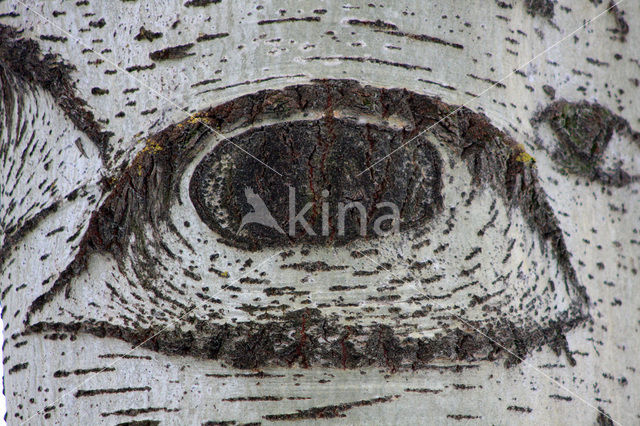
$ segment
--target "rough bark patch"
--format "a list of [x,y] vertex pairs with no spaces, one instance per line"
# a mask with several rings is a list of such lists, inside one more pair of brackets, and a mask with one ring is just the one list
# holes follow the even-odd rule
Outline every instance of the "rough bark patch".
[[[375,227],[376,221],[389,214],[389,209],[377,207],[379,203],[391,203],[399,209],[401,230],[420,226],[442,210],[441,181],[441,160],[437,151],[421,138],[404,147],[411,135],[407,132],[328,117],[322,120],[289,122],[253,129],[220,145],[198,165],[191,180],[190,191],[191,199],[201,219],[233,245],[258,249],[269,245],[286,246],[303,243],[326,244],[342,244],[357,238],[363,234],[372,238],[378,236]],[[267,208],[279,229],[261,224],[244,224],[245,215],[256,215],[255,207],[248,203],[253,195]],[[299,224],[291,230],[287,223],[292,216],[289,203],[293,203],[292,190],[295,198],[294,212],[298,212],[305,206],[311,206],[306,217],[313,234],[309,233]],[[355,208],[339,211],[350,203],[361,205],[365,214]],[[373,165],[376,160],[395,152],[388,161]],[[262,157],[264,165],[244,153],[249,152]],[[385,220],[381,231],[389,231],[391,220]],[[265,164],[283,172],[281,176],[268,169]]]
[[[108,140],[113,134],[112,132],[102,131],[100,126],[94,118],[93,113],[86,108],[86,102],[76,95],[73,83],[70,75],[74,68],[70,65],[63,63],[57,55],[49,54],[43,55],[37,42],[33,40],[21,37],[21,31],[0,23],[0,69],[11,74],[25,83],[35,84],[50,92],[52,96],[70,120],[92,140],[99,149],[103,160]],[[22,90],[17,86],[15,90]]]
[[537,126],[540,122],[547,122],[557,137],[557,145],[551,154],[554,161],[566,171],[593,180],[597,180],[606,185],[612,185],[618,187],[624,186],[638,178],[631,176],[622,169],[615,171],[606,171],[602,169],[603,155],[615,132],[627,136],[631,142],[640,145],[640,133],[634,131],[625,119],[615,114],[608,109],[596,103],[590,103],[586,101],[576,102],[569,102],[565,100],[559,100],[550,104],[533,118],[532,123]]
[[179,327],[171,329],[156,327],[136,329],[112,325],[106,322],[80,322],[69,324],[41,322],[28,327],[26,334],[47,332],[88,333],[96,336],[122,339],[132,344],[173,356],[192,356],[205,359],[217,359],[239,369],[255,369],[263,367],[324,367],[354,369],[366,367],[378,367],[394,371],[402,369],[438,369],[437,362],[470,362],[503,360],[506,367],[517,365],[534,349],[547,345],[559,356],[564,352],[570,365],[576,365],[568,350],[564,333],[579,324],[583,319],[573,319],[564,323],[554,322],[549,327],[524,329],[506,321],[487,326],[480,323],[468,323],[477,330],[455,330],[443,337],[421,338],[398,337],[390,326],[382,325],[372,327],[346,326],[324,316],[316,309],[300,309],[286,314],[282,319],[265,324],[252,322],[222,325],[200,320],[185,320],[185,327],[194,328],[186,332]]
[[[459,153],[478,188],[490,187],[510,209],[518,209],[527,221],[531,232],[550,247],[568,291],[576,295],[570,306],[554,320],[539,328],[534,324],[513,324],[507,315],[496,317],[491,323],[473,324],[481,332],[454,330],[445,336],[428,339],[400,337],[387,325],[345,327],[311,309],[288,312],[268,323],[199,323],[190,331],[181,332],[181,327],[155,335],[160,329],[157,325],[127,327],[91,320],[70,324],[49,323],[31,324],[31,330],[66,329],[119,338],[138,345],[151,337],[145,346],[162,352],[226,360],[236,367],[255,368],[266,365],[326,365],[350,368],[366,365],[419,368],[432,359],[470,360],[489,359],[506,355],[509,362],[518,362],[533,350],[547,344],[558,350],[566,350],[565,332],[581,323],[587,316],[588,299],[584,288],[577,282],[558,222],[537,181],[536,172],[523,149],[505,134],[494,127],[484,115],[445,104],[438,99],[401,90],[362,86],[352,81],[324,80],[277,90],[267,90],[244,96],[202,112],[195,117],[167,128],[149,140],[147,146],[125,171],[100,209],[93,215],[77,256],[49,291],[34,301],[28,314],[39,310],[68,285],[73,277],[85,270],[89,258],[93,253],[107,252],[120,262],[132,255],[136,258],[135,275],[146,278],[139,283],[162,301],[164,296],[153,280],[162,278],[155,259],[148,252],[150,247],[173,255],[162,242],[160,224],[182,238],[169,217],[170,206],[176,202],[178,184],[186,168],[201,150],[212,127],[223,134],[242,127],[261,127],[266,120],[286,120],[293,116],[321,114],[335,126],[336,114],[346,120],[341,135],[366,131],[359,123],[359,117],[376,117],[380,123],[401,122],[409,138],[428,127],[439,141]],[[419,143],[403,157],[390,157],[380,164],[380,171],[389,168],[402,175],[409,157],[420,169],[435,170],[428,145]],[[294,125],[282,134],[283,127],[274,127],[266,134],[283,135],[304,130],[300,140],[303,146],[322,151],[325,141],[312,138],[332,128],[326,123]],[[247,165],[240,166],[227,179],[236,183],[256,179],[256,171]],[[308,162],[298,161],[291,168],[295,173],[308,174],[311,169]],[[328,173],[319,181],[334,184],[334,188],[346,188],[345,183],[333,182],[335,174]],[[272,159],[284,161],[291,154],[269,150]],[[375,187],[375,175],[369,183],[361,182],[351,188]],[[380,136],[398,136],[394,131],[376,129]],[[219,153],[204,162],[203,168],[209,169]],[[347,168],[362,164],[350,158],[345,160]],[[479,305],[494,295],[488,294],[473,301]],[[141,230],[151,225],[153,236]],[[360,157],[368,150],[361,146]],[[321,241],[329,247],[335,242]]]

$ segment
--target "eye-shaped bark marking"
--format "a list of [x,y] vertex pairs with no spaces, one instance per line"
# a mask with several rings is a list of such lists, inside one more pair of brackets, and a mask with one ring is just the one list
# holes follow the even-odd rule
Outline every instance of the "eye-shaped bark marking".
[[[634,144],[640,149],[640,133],[634,131],[626,120],[601,105],[584,101],[580,102],[569,102],[565,100],[560,100],[552,103],[534,117],[532,121],[534,125],[538,125],[542,122],[547,122],[553,131],[557,141],[556,145],[548,148],[554,161],[567,172],[593,180],[597,180],[606,185],[621,187],[640,179],[640,175],[634,175],[634,170],[625,170],[629,165],[616,165],[607,169],[604,163],[605,154],[615,133],[626,139],[628,144]],[[627,162],[633,162],[630,157]]]
[[[81,251],[50,292],[33,302],[26,322],[31,331],[61,329],[120,338],[135,344],[154,336],[145,346],[162,352],[222,359],[238,367],[251,368],[263,365],[319,365],[352,368],[367,365],[417,368],[436,359],[492,360],[508,351],[520,358],[546,343],[557,350],[566,349],[565,332],[588,318],[586,290],[577,281],[558,224],[537,181],[536,173],[523,149],[481,115],[464,108],[447,117],[454,108],[434,98],[405,91],[364,87],[352,81],[324,81],[255,93],[207,110],[154,136],[114,186],[113,191],[95,215],[81,245]],[[353,189],[372,200],[374,190],[404,199],[414,185],[416,198],[407,204],[407,222],[413,225],[388,238],[330,241],[285,241],[266,234],[239,243],[207,217],[210,208],[229,211],[232,230],[243,210],[229,198],[217,204],[206,201],[213,194],[231,194],[249,181],[261,184],[276,202],[284,183],[269,175],[255,159],[244,157],[215,138],[201,122],[223,133],[266,163],[287,171],[286,177],[311,201],[317,199],[310,187],[326,183],[337,197]],[[356,182],[346,179],[431,125],[436,125],[404,150],[387,158]],[[38,312],[45,303],[59,304],[59,317],[45,317]],[[93,309],[81,308],[88,293],[82,286],[91,286]],[[285,140],[277,145],[265,145],[268,136]],[[234,268],[232,284],[225,268]],[[120,280],[116,293],[109,280]],[[255,258],[271,261],[263,268]],[[416,183],[404,181],[403,176],[414,177]],[[299,152],[301,158],[284,165]],[[122,304],[126,313],[111,308]],[[154,334],[173,323],[169,330]]]
[[[286,122],[250,130],[218,146],[196,168],[190,184],[190,197],[201,219],[232,244],[251,249],[258,249],[269,245],[286,246],[304,243],[344,244],[363,234],[372,237],[378,236],[375,227],[376,221],[389,213],[386,209],[377,209],[378,203],[392,203],[401,213],[401,229],[416,228],[442,210],[441,181],[441,158],[432,145],[419,138],[394,154],[389,161],[377,165],[365,173],[361,173],[377,159],[388,155],[410,139],[406,132],[330,117],[322,120]],[[245,200],[246,187],[255,189],[281,228],[277,229],[253,224],[246,227],[242,235],[237,233],[246,214],[251,214],[252,207]],[[292,217],[289,204],[293,202],[290,191],[295,195],[295,212],[303,206],[310,206],[306,217],[313,235],[298,226],[294,235],[286,224]],[[265,164],[283,172],[281,177],[237,148],[261,156]],[[340,203],[344,206],[355,202],[362,206],[365,215],[354,208],[341,214]],[[363,216],[367,222],[362,229],[360,223]]]

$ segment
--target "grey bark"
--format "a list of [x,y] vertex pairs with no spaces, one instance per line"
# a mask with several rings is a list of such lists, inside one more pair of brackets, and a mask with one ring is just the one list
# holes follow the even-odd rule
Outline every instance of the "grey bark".
[[[8,424],[268,424],[288,421],[351,424],[590,424],[636,424],[640,418],[638,357],[640,297],[635,290],[640,259],[639,218],[640,135],[638,131],[638,35],[631,26],[640,11],[631,1],[615,7],[594,3],[451,1],[439,4],[285,2],[260,4],[194,0],[187,3],[59,1],[26,4],[1,2],[0,280],[5,339],[3,365]],[[254,185],[286,230],[287,183],[314,205],[307,217],[319,228],[321,202],[360,200],[371,210],[379,200],[403,205],[400,232],[380,238],[360,238],[354,221],[343,238],[290,237],[252,225],[236,233],[245,212],[244,187]],[[571,32],[601,13],[584,31]]]

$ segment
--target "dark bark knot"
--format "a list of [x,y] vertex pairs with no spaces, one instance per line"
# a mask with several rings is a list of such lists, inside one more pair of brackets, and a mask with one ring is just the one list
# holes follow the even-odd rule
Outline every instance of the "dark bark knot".
[[[442,210],[441,180],[442,168],[439,153],[422,136],[404,146],[411,138],[410,132],[329,117],[321,120],[287,122],[250,130],[219,145],[197,166],[191,179],[190,196],[198,214],[205,223],[233,244],[255,248],[272,245],[283,246],[302,243],[341,244],[362,236],[378,237],[393,229],[393,205],[397,209],[401,229],[418,227]],[[243,219],[262,214],[274,218],[270,223],[244,223]],[[298,222],[291,226],[293,213],[305,213],[300,219],[307,227]],[[267,165],[281,172],[282,176],[269,169]],[[374,163],[388,156],[388,160]],[[251,152],[257,159],[245,153]]]

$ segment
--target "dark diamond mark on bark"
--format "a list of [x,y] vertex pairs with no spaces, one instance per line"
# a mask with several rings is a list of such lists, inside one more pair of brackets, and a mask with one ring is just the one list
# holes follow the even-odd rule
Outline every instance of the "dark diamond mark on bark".
[[554,161],[568,172],[588,178],[592,180],[599,180],[602,184],[622,187],[639,178],[635,176],[631,176],[623,170],[605,171],[602,166],[604,154],[615,132],[628,138],[631,142],[640,146],[640,133],[633,130],[625,119],[615,114],[608,109],[596,103],[591,103],[584,101],[572,103],[565,100],[558,100],[548,106],[534,117],[532,121],[534,125],[544,122],[548,122],[556,137],[558,143],[551,155]]

